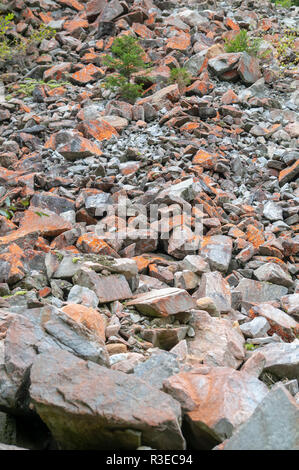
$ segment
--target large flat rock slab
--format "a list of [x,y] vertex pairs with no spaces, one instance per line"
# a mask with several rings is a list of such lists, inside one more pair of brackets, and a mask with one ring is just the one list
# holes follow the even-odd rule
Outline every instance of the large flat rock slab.
[[233,369],[220,367],[212,368],[203,366],[189,372],[182,372],[165,380],[163,389],[180,402],[185,414],[185,436],[194,449],[209,449],[230,436],[237,427],[250,417],[258,405],[268,393],[268,389],[262,382],[248,374],[239,372]]
[[180,430],[181,412],[179,403],[168,395],[152,387],[137,377],[96,365],[88,361],[84,361],[67,352],[55,352],[38,355],[31,369],[31,378],[30,395],[37,412],[49,428],[61,449],[76,450],[92,449],[97,450],[122,449],[133,450],[142,445],[147,445],[155,449],[176,450],[181,450],[185,448],[185,441]]
[[196,306],[195,300],[184,289],[174,288],[166,288],[164,289],[154,290],[148,293],[138,295],[135,299],[130,301],[127,305],[136,307],[137,310],[146,315],[158,317],[163,317],[187,311]]
[[299,450],[299,407],[295,400],[288,391],[284,387],[280,385],[269,392],[268,394],[255,410],[249,419],[234,433],[232,437],[216,448],[222,450]]

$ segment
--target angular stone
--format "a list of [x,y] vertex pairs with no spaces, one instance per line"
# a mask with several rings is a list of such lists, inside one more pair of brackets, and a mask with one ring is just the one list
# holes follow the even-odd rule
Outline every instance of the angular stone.
[[2,341],[0,338],[0,406],[2,410],[19,415],[30,415],[28,391],[28,374],[35,357],[42,352],[65,349],[84,359],[90,360],[106,366],[110,363],[104,346],[92,336],[84,326],[79,325],[64,313],[53,307],[48,306],[41,309],[29,309],[23,308],[22,314],[16,314],[0,311],[0,326]]
[[182,269],[191,271],[197,274],[202,274],[205,272],[209,271],[209,267],[208,264],[201,256],[197,255],[187,255],[180,263],[180,265]]
[[164,289],[154,290],[148,293],[140,294],[133,300],[127,303],[128,306],[133,306],[143,314],[158,317],[163,317],[177,314],[181,312],[185,312],[195,307],[195,301],[185,290],[176,288],[168,288]]
[[241,325],[240,324],[240,328],[245,337],[251,338],[260,337],[266,336],[268,331],[271,329],[270,325],[266,318],[262,317],[255,317],[252,321],[246,322]]
[[238,69],[237,69],[242,81],[246,84],[250,85],[256,82],[261,76],[261,72],[259,66],[259,62],[258,58],[255,57],[246,53],[247,52],[243,52],[240,58],[238,65]]
[[205,237],[201,243],[200,254],[204,259],[208,261],[211,269],[216,270],[223,272],[227,271],[231,260],[232,254],[232,240],[230,237],[221,235],[215,235],[210,237]]
[[102,315],[94,309],[83,305],[75,304],[69,304],[60,309],[69,316],[75,321],[82,324],[89,330],[95,334],[101,341],[105,342],[105,331],[106,323]]
[[238,329],[234,327],[231,321],[226,319],[211,317],[206,311],[193,311],[192,325],[195,331],[195,337],[188,340],[188,345],[189,353],[202,361],[209,366],[225,366],[237,369],[241,364],[245,357],[244,345],[245,341],[243,336]]
[[283,386],[279,386],[269,392],[250,417],[236,431],[231,438],[218,447],[221,450],[282,450],[299,450],[299,407],[295,400]]
[[272,201],[267,201],[264,206],[263,213],[263,214],[268,220],[272,221],[283,220],[283,214],[282,207],[279,206]]
[[67,299],[69,303],[74,304],[81,304],[87,307],[90,307],[95,308],[98,306],[99,300],[95,293],[91,290],[86,287],[81,286],[77,285],[74,285],[69,292],[68,299]]
[[155,389],[136,377],[96,365],[90,362],[83,361],[66,352],[57,352],[52,354],[42,354],[38,356],[32,367],[30,377],[31,382],[30,395],[37,412],[49,428],[61,449],[72,450],[96,450],[119,449],[134,450],[140,445],[145,444],[157,449],[185,449],[185,443],[180,428],[181,413],[179,404],[166,394]]
[[257,303],[280,299],[280,297],[288,293],[288,289],[286,287],[280,286],[266,282],[261,282],[248,279],[243,278],[235,289],[236,292],[241,292],[243,301],[248,302]]
[[134,369],[134,375],[152,386],[161,390],[163,389],[163,381],[169,377],[179,372],[180,367],[175,355],[169,352],[164,351],[160,351],[152,354],[150,358],[143,362],[138,364]]
[[198,299],[197,300],[197,306],[199,310],[203,310],[209,313],[211,316],[216,317],[220,317],[220,313],[214,301],[214,300],[209,297],[203,297]]
[[280,266],[276,263],[271,263],[271,262],[263,265],[254,271],[254,274],[259,281],[265,281],[282,286],[289,287],[293,287],[293,281],[291,276]]
[[94,291],[99,299],[99,303],[103,303],[110,302],[117,300],[123,300],[132,298],[132,293],[128,283],[125,276],[121,275],[101,276],[91,270],[85,268],[79,270],[74,277],[74,283],[81,286],[86,287]]
[[214,58],[211,58],[208,62],[208,64],[212,71],[217,75],[221,77],[222,76],[227,72],[228,72],[234,69],[237,69],[237,65],[242,54],[238,53],[224,53],[226,54],[221,54]]
[[299,160],[297,160],[294,164],[279,172],[279,182],[280,186],[282,186],[288,182],[295,180],[295,179],[299,173]]
[[274,307],[268,303],[260,303],[259,305],[255,306],[250,309],[250,315],[255,316],[259,315],[267,319],[271,327],[269,334],[277,333],[280,337],[286,341],[293,341],[299,332],[299,323],[294,319],[279,309]]
[[297,294],[293,294],[285,296],[280,299],[282,307],[286,311],[288,315],[291,315],[297,318],[299,318],[299,293],[295,293]]
[[228,283],[222,276],[219,272],[215,271],[210,273],[204,273],[201,278],[200,283],[199,289],[194,293],[194,297],[197,299],[208,297],[213,300],[218,310],[223,313],[231,311],[231,294],[230,287]]
[[163,389],[174,398],[179,401],[184,412],[185,428],[185,433],[187,440],[192,447],[199,450],[210,449],[218,443],[231,436],[235,429],[247,420],[268,393],[268,389],[264,384],[254,377],[227,367],[220,367],[212,368],[203,366],[200,368],[178,374],[165,380]]
[[263,356],[265,362],[263,368],[263,372],[269,372],[278,378],[283,379],[287,378],[290,379],[298,379],[299,375],[299,342],[298,339],[290,343],[273,343],[262,347],[253,352],[250,358],[247,360],[242,369],[246,370],[251,368],[251,364],[256,361],[256,356],[259,355],[259,357]]
[[145,328],[141,330],[140,335],[143,339],[153,344],[153,346],[158,348],[162,350],[169,350],[177,344],[186,337],[186,334],[188,330],[188,326],[179,326],[181,327],[163,328]]

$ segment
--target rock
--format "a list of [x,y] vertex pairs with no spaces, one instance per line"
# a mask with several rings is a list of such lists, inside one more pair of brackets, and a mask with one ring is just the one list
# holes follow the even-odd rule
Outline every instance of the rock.
[[195,331],[195,337],[188,340],[188,345],[189,353],[199,359],[205,364],[212,366],[231,367],[237,369],[241,364],[245,357],[244,345],[245,341],[243,335],[233,326],[231,321],[223,318],[214,318],[204,311],[193,311],[193,316],[192,325]]
[[256,358],[259,354],[260,359],[262,355],[265,362],[263,368],[263,372],[269,372],[278,378],[285,379],[286,377],[289,379],[294,379],[299,377],[299,343],[297,339],[292,343],[273,343],[262,347],[253,352],[250,358],[246,362],[242,368],[242,370],[249,370],[254,362],[256,362]]
[[232,435],[236,429],[250,417],[256,408],[267,395],[268,391],[266,386],[257,379],[248,374],[236,371],[227,367],[219,367],[215,368],[202,366],[189,372],[182,372],[165,380],[164,385],[164,390],[181,403],[184,414],[186,440],[193,448],[201,450],[210,449],[217,443],[221,442]]
[[256,317],[251,321],[247,322],[240,325],[240,328],[245,337],[249,338],[262,337],[267,335],[267,333],[270,329],[271,328],[269,323],[266,318],[262,317]]
[[95,308],[98,306],[99,300],[96,294],[91,290],[86,287],[81,286],[77,285],[74,285],[70,290],[67,301],[72,304],[81,304],[87,307],[91,307]]
[[294,164],[279,172],[279,182],[280,186],[282,186],[288,182],[289,182],[296,178],[299,173],[299,160],[297,160]]
[[[108,369],[79,359],[67,352],[58,352],[53,354],[42,354],[38,356],[32,367],[30,377],[31,382],[30,395],[37,412],[49,428],[62,449],[90,450],[111,449],[122,449],[133,450],[140,445],[148,445],[157,449],[185,449],[185,443],[180,428],[181,413],[179,404],[166,394],[155,389],[136,377],[113,370]],[[153,406],[157,412],[153,413]]]
[[281,207],[276,204],[272,201],[269,201],[264,205],[263,214],[268,220],[273,221],[279,220],[283,220],[283,212]]
[[196,303],[199,310],[203,310],[208,312],[212,317],[220,317],[220,313],[214,301],[209,297],[203,297],[198,299],[197,299]]
[[257,268],[254,272],[255,277],[260,281],[265,281],[282,286],[289,287],[293,286],[293,281],[291,276],[281,267],[276,263],[267,263]]
[[162,350],[164,349],[168,351],[185,338],[188,330],[188,326],[182,326],[175,328],[176,327],[168,328],[148,328],[141,330],[140,335],[143,339],[151,343],[154,347],[158,347]]
[[145,361],[138,364],[134,369],[134,375],[152,386],[161,390],[163,389],[163,381],[169,377],[179,372],[180,367],[175,355],[170,352],[162,351],[158,351],[153,353],[151,357]]
[[238,53],[225,53],[221,54],[214,58],[211,58],[208,62],[209,67],[216,75],[225,80],[227,76],[227,73],[233,70],[237,71],[239,60],[242,54]]
[[299,326],[298,322],[290,316],[268,303],[261,303],[251,308],[250,313],[254,317],[258,315],[266,318],[269,323],[271,327],[269,334],[277,333],[280,337],[286,341],[293,341],[299,332]]
[[248,420],[236,430],[232,437],[218,447],[222,450],[295,450],[299,448],[299,433],[298,429],[299,417],[299,409],[294,398],[290,394],[283,386],[271,390],[255,410]]
[[154,290],[148,293],[138,295],[135,299],[128,302],[127,306],[133,306],[140,312],[146,315],[158,317],[165,317],[187,311],[195,307],[195,301],[185,290],[176,288],[167,288],[165,289]]
[[208,262],[212,270],[218,270],[222,272],[226,272],[230,263],[232,254],[232,240],[230,237],[219,235],[208,237],[204,237],[204,238],[201,244],[200,253],[203,258]]
[[280,286],[266,282],[261,282],[248,279],[243,278],[235,289],[236,292],[240,292],[242,295],[242,300],[246,302],[259,303],[274,300],[280,299],[282,296],[287,294],[288,290],[286,287]]
[[246,84],[254,84],[261,76],[261,74],[259,66],[259,61],[256,57],[252,56],[245,52],[243,52],[238,63],[238,69],[237,69],[242,81]]
[[[19,415],[30,415],[28,391],[28,374],[31,366],[37,354],[46,351],[51,351],[64,349],[72,352],[82,358],[97,362],[106,366],[110,363],[105,347],[88,332],[84,326],[79,325],[64,313],[53,307],[45,307],[41,309],[23,309],[21,314],[0,312],[0,324],[3,338],[0,342],[3,352],[0,356],[0,405],[2,410]],[[22,389],[22,396],[19,395]]]
[[86,287],[95,292],[99,300],[99,303],[104,303],[119,300],[129,299],[133,296],[126,278],[122,275],[100,276],[93,271],[85,268],[81,268],[74,276],[74,283],[81,286]]
[[[204,273],[201,278],[199,289],[194,293],[194,298],[199,299],[209,297],[215,304],[218,310],[222,313],[229,312],[231,309],[231,295],[230,288],[228,283],[222,276],[219,272],[215,271],[210,273]],[[207,310],[204,307],[203,310]]]
[[199,275],[200,275],[210,270],[208,264],[201,256],[197,255],[187,255],[180,263],[180,265],[182,269],[191,271]]
[[293,294],[285,296],[280,299],[281,303],[283,309],[286,310],[287,314],[293,316],[298,319],[299,315],[299,294],[297,293],[298,294]]
[[102,342],[105,342],[105,323],[106,323],[104,319],[95,309],[86,307],[87,306],[76,304],[69,304],[61,309],[64,312],[74,320],[79,323],[84,325],[87,329],[94,333]]

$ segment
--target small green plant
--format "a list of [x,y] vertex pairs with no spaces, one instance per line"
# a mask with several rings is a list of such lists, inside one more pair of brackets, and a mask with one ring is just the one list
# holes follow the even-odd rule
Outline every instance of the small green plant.
[[105,82],[105,87],[114,91],[118,91],[121,96],[129,101],[135,101],[141,94],[143,87],[143,83],[138,84],[134,82],[133,75],[142,70],[149,68],[149,65],[145,63],[143,58],[144,52],[137,39],[132,36],[123,36],[115,39],[111,48],[112,55],[108,55],[104,58],[103,63],[110,68],[115,70],[115,73],[107,78]]
[[295,41],[299,36],[299,30],[289,28],[284,30],[282,36],[278,42],[276,46],[276,58],[279,64],[282,73],[284,69],[286,67],[294,66],[298,65],[299,61],[299,54],[295,47]]
[[253,38],[249,37],[246,30],[240,30],[240,32],[236,35],[234,39],[229,40],[225,37],[225,45],[224,47],[226,52],[230,53],[235,52],[247,52],[248,54],[256,56],[258,53],[259,47],[261,42],[261,38]]
[[14,215],[14,213],[17,209],[11,202],[9,197],[7,197],[4,202],[4,204],[5,208],[1,208],[0,210],[0,214],[6,217],[6,218],[10,220]]
[[255,349],[257,347],[251,343],[247,343],[246,345],[245,343],[245,348],[247,351],[251,351]]
[[182,67],[178,67],[171,70],[170,77],[170,82],[173,83],[177,83],[180,90],[183,90],[185,86],[189,85],[191,81],[191,77],[189,73],[186,68]]
[[292,6],[299,6],[299,0],[271,0],[272,3],[275,3],[275,5],[278,5],[284,8],[290,8]]
[[24,39],[16,38],[12,40],[9,39],[7,34],[8,30],[13,26],[14,13],[9,13],[4,16],[0,16],[0,59],[11,59],[17,55],[21,56],[25,56],[29,47],[33,44],[39,43],[44,39],[48,39],[53,38],[56,34],[56,30],[45,25],[41,24],[38,29],[33,29],[29,35],[28,38]]
[[26,96],[31,96],[36,86],[41,86],[45,85],[51,89],[70,84],[68,83],[70,82],[58,82],[55,80],[51,80],[47,82],[40,80],[30,78],[26,78],[21,82],[19,84],[19,88],[16,93],[21,93],[25,95]]

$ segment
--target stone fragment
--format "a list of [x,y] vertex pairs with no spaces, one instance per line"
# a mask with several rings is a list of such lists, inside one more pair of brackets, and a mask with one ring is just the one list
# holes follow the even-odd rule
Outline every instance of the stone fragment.
[[218,310],[222,313],[229,312],[231,309],[231,293],[230,288],[228,283],[222,276],[219,272],[215,271],[210,273],[204,273],[201,278],[200,283],[199,289],[194,293],[194,298],[199,299],[209,297],[215,304]]
[[195,301],[185,290],[176,288],[168,288],[164,289],[154,290],[148,293],[138,295],[135,299],[128,302],[127,306],[133,306],[143,314],[158,317],[162,317],[177,314],[181,312],[185,312],[195,307]]
[[242,80],[245,84],[250,85],[256,82],[261,76],[261,72],[259,66],[259,59],[245,52],[243,52],[238,63],[238,72]]
[[138,364],[134,369],[134,375],[152,386],[161,390],[163,389],[163,381],[169,377],[179,372],[180,367],[175,355],[170,352],[162,351],[154,352],[151,357],[145,361]]
[[132,293],[128,283],[124,275],[119,275],[101,276],[91,270],[85,268],[81,268],[74,276],[74,283],[81,286],[86,287],[94,291],[98,298],[100,303],[113,302],[111,301],[129,299],[132,297]]
[[151,446],[156,449],[185,449],[185,443],[180,428],[181,413],[179,404],[166,394],[157,390],[136,377],[96,365],[90,362],[83,361],[66,352],[57,352],[52,354],[42,354],[38,356],[32,367],[30,377],[31,382],[30,395],[37,412],[49,428],[61,449],[70,450],[95,450],[120,449],[133,450],[142,444]]
[[235,432],[231,438],[218,447],[221,450],[299,450],[299,407],[295,400],[283,386],[279,386],[269,392],[250,417]]
[[276,263],[271,263],[271,262],[263,265],[258,268],[254,272],[255,277],[260,281],[265,281],[282,286],[289,287],[293,286],[293,281],[291,276],[280,266]]
[[285,296],[280,299],[282,307],[286,312],[289,315],[293,316],[298,319],[299,315],[299,293],[289,295]]
[[77,322],[82,324],[89,330],[95,334],[101,341],[105,342],[105,325],[106,327],[105,321],[102,315],[93,308],[82,305],[76,304],[69,304],[60,309],[65,313]]
[[230,237],[221,235],[215,235],[210,237],[205,237],[201,243],[200,254],[209,264],[212,270],[218,270],[222,272],[227,272],[231,260],[232,254],[232,240]]
[[298,339],[290,343],[274,343],[266,345],[254,351],[249,359],[245,363],[242,368],[242,370],[249,370],[256,361],[257,356],[261,357],[262,355],[265,362],[263,366],[263,372],[269,372],[278,378],[285,379],[285,378],[292,379],[298,379],[299,375],[299,342]]
[[287,294],[288,290],[286,287],[280,286],[266,282],[261,282],[243,278],[235,289],[235,291],[242,293],[242,300],[246,302],[259,303],[274,300],[280,299],[280,297]]
[[299,325],[297,321],[293,318],[285,313],[281,310],[273,306],[269,303],[264,302],[251,308],[250,313],[253,317],[258,315],[266,318],[269,323],[271,327],[269,334],[277,333],[283,340],[288,341],[293,341],[299,332]]
[[77,285],[74,285],[70,290],[67,299],[69,303],[74,304],[81,304],[87,307],[90,307],[95,308],[98,306],[99,300],[96,294],[91,290],[86,287],[81,286]]
[[249,418],[268,393],[268,389],[264,384],[254,377],[227,367],[203,367],[187,372],[182,372],[165,380],[164,385],[164,390],[181,403],[184,414],[186,440],[197,450],[210,449],[232,435],[237,428]]
[[243,323],[240,327],[241,330],[245,337],[249,338],[262,337],[267,335],[267,333],[270,329],[271,328],[269,323],[266,318],[262,317],[255,317],[254,319],[248,322]]
[[245,341],[243,336],[238,329],[234,327],[231,321],[226,319],[211,317],[206,311],[193,311],[192,325],[195,331],[195,337],[188,340],[188,345],[189,353],[202,361],[203,363],[213,367],[217,366],[237,368],[241,365],[245,355],[244,345]]

